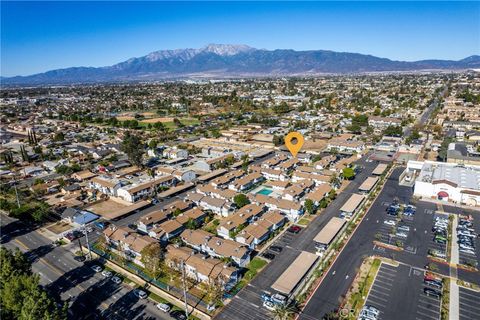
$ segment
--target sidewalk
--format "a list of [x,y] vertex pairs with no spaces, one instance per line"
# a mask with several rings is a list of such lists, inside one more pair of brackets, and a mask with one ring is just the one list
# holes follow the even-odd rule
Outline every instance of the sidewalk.
[[459,253],[457,239],[457,233],[456,231],[458,223],[458,216],[454,214],[453,218],[454,217],[452,225],[452,229],[451,246],[451,258],[450,262],[455,265],[459,265]]
[[455,279],[451,279],[450,282],[450,287],[449,308],[449,319],[451,320],[455,320],[459,319],[459,287],[457,284]]
[[451,206],[468,210],[471,210],[480,212],[480,207],[475,207],[463,205],[455,203],[447,202],[439,200],[428,198],[423,197],[418,200],[422,201],[429,202],[442,205]]

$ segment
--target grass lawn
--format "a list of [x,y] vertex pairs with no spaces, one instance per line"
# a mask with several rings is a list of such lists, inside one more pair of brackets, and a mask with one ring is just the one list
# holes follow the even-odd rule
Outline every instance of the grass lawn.
[[238,282],[233,290],[234,292],[238,292],[240,290],[252,280],[257,274],[267,263],[268,262],[264,260],[259,258],[256,258],[252,259],[247,267],[248,270],[240,281]]
[[[180,122],[184,125],[186,126],[195,125],[199,125],[200,123],[201,122],[197,119],[193,118],[179,118]],[[177,127],[173,121],[169,121],[167,122],[162,122],[163,126],[170,131],[175,129]],[[139,126],[145,127],[149,126],[147,122],[142,122],[142,120],[139,121]],[[144,119],[147,120],[149,119]]]
[[297,223],[297,224],[304,226],[307,226],[310,222],[311,221],[305,218],[300,219]]
[[259,270],[261,270],[267,263],[268,262],[264,260],[259,258],[254,258],[249,264],[247,268],[248,268],[248,270],[245,274],[243,279],[242,280],[250,281],[251,280],[255,277]]

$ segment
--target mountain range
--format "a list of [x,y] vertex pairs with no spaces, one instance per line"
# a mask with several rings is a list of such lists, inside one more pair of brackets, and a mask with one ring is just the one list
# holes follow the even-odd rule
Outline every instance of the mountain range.
[[139,81],[149,81],[167,79],[196,78],[228,78],[251,77],[296,76],[309,76],[325,74],[339,74],[435,70],[460,70],[480,68],[480,55],[474,55],[458,61],[448,60],[425,60],[410,62],[393,60],[357,53],[338,52],[323,50],[297,51],[288,49],[267,50],[254,48],[244,45],[211,44],[199,49],[183,49],[155,51],[143,57],[133,58],[111,66],[101,67],[75,67],[53,70],[42,73],[27,76],[1,77],[2,85],[33,85]]

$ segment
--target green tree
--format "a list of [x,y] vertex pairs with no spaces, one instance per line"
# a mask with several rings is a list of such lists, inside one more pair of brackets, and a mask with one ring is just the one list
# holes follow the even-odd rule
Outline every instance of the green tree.
[[391,126],[393,125],[389,126],[384,130],[383,134],[387,136],[391,136],[400,137],[403,133],[402,127],[400,126]]
[[289,304],[281,305],[277,305],[271,312],[274,320],[286,320],[291,319],[298,311],[298,307],[291,303]]
[[54,141],[64,141],[65,137],[64,138],[64,133],[61,131],[57,132],[54,136]]
[[275,135],[273,137],[273,141],[272,141],[275,146],[280,146],[280,145],[284,144],[284,138],[283,136]]
[[342,170],[342,175],[344,178],[345,179],[350,180],[354,178],[355,177],[355,173],[353,169],[348,167]]
[[23,254],[17,249],[13,252],[1,246],[0,251],[0,303],[1,307],[0,312],[0,317],[5,320],[11,320],[15,319],[26,320],[42,319],[59,320],[66,319],[66,308],[59,309],[53,299],[48,296],[46,291],[39,285],[39,276],[32,273],[31,269],[31,265]]
[[248,198],[245,194],[241,194],[241,193],[235,196],[233,200],[234,200],[234,203],[238,206],[236,207],[240,208],[250,203],[249,199]]
[[141,254],[141,261],[144,265],[145,270],[148,275],[154,278],[158,278],[162,273],[163,269],[161,265],[163,260],[162,258],[163,254],[162,249],[159,243],[153,243],[148,245],[142,249]]
[[306,199],[305,202],[304,207],[305,205],[305,210],[310,214],[314,214],[315,212],[315,206],[312,200],[310,199]]
[[122,151],[126,153],[130,161],[134,164],[138,166],[142,166],[142,160],[144,152],[143,144],[140,139],[137,135],[133,135],[127,132],[124,137],[123,142],[122,140],[121,147]]
[[148,144],[149,148],[151,149],[155,149],[157,147],[158,143],[159,142],[155,139],[152,139]]

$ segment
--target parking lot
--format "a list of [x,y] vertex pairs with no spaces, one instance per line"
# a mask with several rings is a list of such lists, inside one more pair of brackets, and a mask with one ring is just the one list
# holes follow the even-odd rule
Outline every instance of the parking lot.
[[[385,208],[383,216],[383,220],[378,229],[376,235],[376,240],[385,243],[403,248],[406,252],[416,253],[416,247],[411,245],[409,240],[411,235],[415,230],[415,222],[414,224],[416,208],[414,206],[406,205],[396,205],[400,207],[395,212],[392,208],[395,204],[388,202],[383,202],[382,205]],[[408,214],[403,213],[408,208]]]
[[284,249],[295,250],[291,245],[292,241],[301,234],[303,228],[296,226],[291,226],[277,239],[269,246],[262,252],[261,256],[268,260],[272,260],[283,252]]
[[423,270],[418,269],[403,265],[397,267],[382,263],[366,300],[366,304],[375,307],[380,311],[378,319],[399,319],[397,320],[406,319],[405,311],[410,310],[408,319],[420,320],[428,319],[437,320],[440,318],[440,299],[428,296],[424,294],[424,274]]
[[473,291],[462,287],[460,287],[459,292],[459,320],[467,320],[480,319],[480,292]]
[[[478,267],[478,239],[477,235],[479,231],[478,228],[478,223],[472,218],[469,220],[459,217],[459,224],[458,228],[462,228],[461,223],[468,223],[472,224],[468,226],[463,226],[463,228],[468,228],[469,231],[465,230],[461,230],[461,229],[457,231],[457,237],[461,237],[461,232],[466,232],[472,235],[468,237],[472,242],[471,247],[467,249],[468,248],[462,248],[460,242],[458,247],[459,251],[459,262],[460,264],[472,267]],[[466,215],[462,217],[467,217]]]
[[433,220],[432,227],[429,231],[429,235],[428,250],[429,255],[434,257],[440,259],[446,260],[447,257],[448,233],[449,220],[448,215],[444,214],[436,213],[432,213]]

